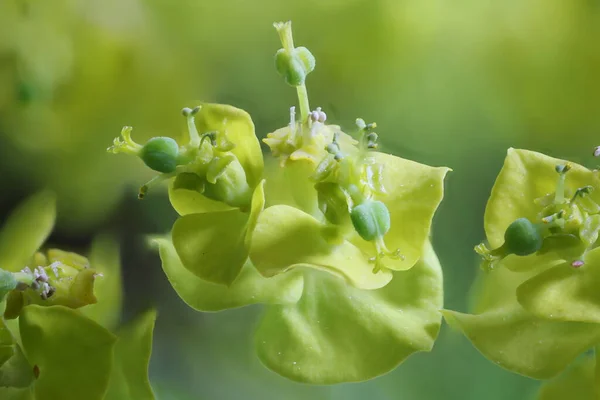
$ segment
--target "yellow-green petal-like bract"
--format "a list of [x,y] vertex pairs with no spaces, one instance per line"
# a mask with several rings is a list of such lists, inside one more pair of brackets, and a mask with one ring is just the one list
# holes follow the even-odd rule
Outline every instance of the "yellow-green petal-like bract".
[[[512,222],[519,218],[526,218],[534,222],[542,208],[533,201],[556,191],[558,175],[555,170],[556,165],[564,165],[568,161],[553,158],[537,152],[509,148],[502,168],[496,180],[486,207],[484,219],[485,232],[491,248],[498,248],[503,244],[505,231]],[[551,252],[543,255],[531,255],[522,257],[510,255],[502,261],[502,265],[514,270],[524,270],[534,268],[542,263],[548,263],[554,261],[559,257]],[[572,193],[578,188],[593,184],[597,180],[592,171],[577,164],[569,163],[572,167],[566,175],[565,188]],[[600,201],[600,193],[596,191],[589,194],[596,202]]]
[[[398,248],[404,257],[400,259],[384,259],[384,265],[393,270],[405,270],[411,268],[421,256],[421,252],[430,235],[432,220],[436,210],[442,200],[444,191],[444,178],[450,169],[443,167],[432,167],[384,153],[374,153],[375,162],[384,166],[383,175],[383,184],[388,194],[375,194],[374,199],[382,201],[387,207],[390,213],[391,225],[389,232],[383,237],[389,250],[394,251]],[[375,255],[371,245],[357,237],[352,242],[363,249],[368,254]]]
[[35,382],[34,389],[36,400],[82,400],[103,400],[107,389],[113,361],[113,349],[117,338],[107,330],[75,310],[61,306],[41,307],[34,304],[24,308],[19,320],[20,333],[28,362],[39,370],[39,375]]
[[361,251],[358,247],[345,240],[340,243],[333,243],[327,240],[324,234],[326,227],[312,216],[297,209],[286,205],[277,205],[265,209],[258,218],[258,223],[254,232],[250,253],[250,258],[258,270],[263,276],[271,277],[297,267],[308,267],[326,271],[343,278],[351,285],[363,289],[376,289],[385,286],[392,278],[391,271],[381,271],[373,273],[374,265],[369,262],[369,256]]
[[517,288],[517,297],[521,305],[530,312],[538,317],[556,320],[600,323],[600,247],[586,253],[583,259],[584,265],[579,268],[574,268],[568,263],[564,263],[549,269],[527,280]]
[[191,214],[180,217],[174,224],[172,232],[172,240],[183,265],[196,276],[206,281],[226,285],[231,285],[239,274],[248,257],[252,233],[258,217],[264,206],[264,190],[262,181],[254,190],[250,212],[245,213],[237,209],[227,211]]
[[264,278],[248,261],[244,266],[239,275],[229,287],[224,285],[209,282],[201,279],[184,267],[181,262],[171,241],[166,238],[158,238],[153,241],[158,245],[163,269],[171,285],[184,302],[198,311],[212,312],[241,307],[252,304],[288,304],[297,302],[301,296],[303,284],[302,274],[298,272],[292,272],[278,275],[271,278]]
[[427,242],[421,260],[409,271],[395,272],[393,280],[383,288],[375,290],[361,290],[348,285],[344,280],[323,272],[311,270],[306,272],[306,280],[302,298],[297,304],[274,306],[268,308],[256,332],[255,343],[260,360],[270,369],[294,381],[313,384],[330,384],[363,381],[389,372],[413,353],[430,350],[437,336],[441,322],[440,310],[443,301],[442,270],[432,248]]

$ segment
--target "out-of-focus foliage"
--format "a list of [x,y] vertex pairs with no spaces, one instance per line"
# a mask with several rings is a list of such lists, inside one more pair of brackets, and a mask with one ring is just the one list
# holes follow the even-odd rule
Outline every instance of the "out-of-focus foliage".
[[[329,119],[347,128],[357,115],[379,122],[386,150],[415,161],[453,167],[444,202],[433,227],[433,241],[445,270],[445,307],[465,312],[468,299],[466,294],[477,271],[477,259],[470,249],[483,239],[483,209],[508,147],[528,148],[595,167],[585,156],[597,142],[600,125],[600,52],[600,5],[594,0],[530,0],[445,2],[440,0],[258,1],[222,0],[53,2],[5,0],[0,3],[0,208],[0,219],[26,194],[48,185],[60,191],[59,232],[78,230],[78,236],[55,236],[56,244],[85,245],[93,235],[92,226],[105,223],[123,233],[127,316],[153,302],[163,311],[157,327],[153,374],[164,399],[210,398],[305,399],[384,399],[401,397],[419,399],[525,399],[534,396],[538,383],[506,372],[484,359],[464,338],[444,328],[431,354],[414,357],[400,370],[370,382],[329,388],[299,386],[267,372],[250,352],[255,310],[248,308],[208,316],[191,314],[169,287],[155,257],[147,254],[131,237],[149,231],[162,233],[173,222],[166,200],[158,193],[133,206],[139,181],[148,178],[138,160],[117,159],[105,153],[106,144],[127,123],[145,137],[183,133],[183,121],[173,110],[189,104],[192,99],[233,104],[250,112],[261,137],[287,122],[287,110],[295,98],[274,70],[272,52],[277,43],[270,23],[293,18],[299,44],[309,47],[319,62],[308,80],[312,103],[327,110]],[[34,72],[45,76],[63,65],[65,58],[52,55],[70,53],[73,75],[64,76],[52,99],[25,107],[16,98],[28,99],[28,87],[18,85],[22,67],[16,68],[13,45],[23,19],[14,10],[28,7],[48,22],[41,34],[34,33],[29,58],[42,57],[45,65]],[[56,39],[56,30],[69,33],[66,46]],[[121,53],[124,66],[119,68],[114,52]],[[128,199],[115,209],[119,196]]]

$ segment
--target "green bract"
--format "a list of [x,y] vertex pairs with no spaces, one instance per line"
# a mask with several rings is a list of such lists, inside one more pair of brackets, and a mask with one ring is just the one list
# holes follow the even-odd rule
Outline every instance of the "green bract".
[[[189,142],[177,149],[175,140],[161,137],[152,139],[143,147],[132,141],[130,136],[131,128],[124,128],[121,137],[116,139],[109,151],[122,152],[138,155],[153,169],[164,172],[142,187],[140,197],[144,195],[150,186],[162,180],[174,178],[169,189],[169,197],[172,205],[181,216],[173,226],[172,241],[183,264],[188,270],[203,280],[220,284],[231,285],[239,274],[247,260],[252,233],[258,217],[264,206],[264,194],[262,181],[263,161],[260,146],[254,132],[254,125],[249,115],[244,111],[230,106],[217,104],[203,104],[193,109],[182,110],[187,122]],[[150,143],[156,143],[151,153],[144,150]],[[150,166],[147,154],[157,154]],[[168,165],[174,165],[169,171]]]
[[445,315],[448,322],[462,331],[485,356],[507,369],[538,379],[552,378],[561,372],[581,354],[600,342],[600,299],[597,288],[600,284],[600,251],[598,244],[599,195],[595,190],[600,182],[595,172],[578,165],[530,151],[510,149],[493,189],[485,212],[485,228],[492,250],[482,244],[475,249],[483,256],[485,273],[480,279],[475,293],[474,316],[446,310]]
[[[116,245],[109,237],[101,237],[94,242],[90,259],[75,254],[53,249],[44,253],[36,252],[51,231],[55,213],[54,197],[48,193],[40,193],[27,200],[11,215],[2,229],[0,247],[7,250],[2,256],[10,269],[2,269],[3,284],[9,282],[8,273],[17,282],[5,301],[5,317],[18,318],[18,325],[9,328],[4,318],[0,317],[0,398],[47,400],[61,399],[120,400],[133,393],[135,398],[150,400],[154,398],[147,379],[147,368],[151,345],[154,313],[146,314],[143,319],[128,325],[116,336],[111,332],[117,325],[121,307],[119,253]],[[92,290],[94,281],[98,281],[96,293]],[[6,290],[13,284],[1,286]]]

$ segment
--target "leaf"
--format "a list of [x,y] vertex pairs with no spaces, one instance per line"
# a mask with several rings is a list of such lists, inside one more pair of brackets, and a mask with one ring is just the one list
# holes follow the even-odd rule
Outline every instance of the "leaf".
[[201,134],[207,132],[214,131],[225,132],[228,140],[236,145],[231,151],[238,159],[243,168],[246,173],[248,183],[251,188],[256,187],[261,180],[264,167],[262,153],[259,142],[255,134],[254,125],[250,116],[247,112],[229,105],[203,103],[200,110],[196,116],[196,125],[198,130]]
[[297,304],[274,306],[268,308],[257,330],[255,341],[259,357],[268,368],[294,381],[315,384],[331,384],[366,380],[389,372],[414,352],[431,350],[441,323],[440,309],[443,301],[442,274],[440,265],[430,245],[426,244],[423,257],[411,270],[394,273],[394,278],[386,287],[376,290],[361,290],[348,285],[344,281],[332,275],[310,270],[306,273],[303,296]]
[[158,245],[163,269],[172,286],[185,303],[198,311],[220,311],[226,309],[235,308],[257,303],[276,304],[282,304],[295,303],[300,298],[302,291],[303,279],[301,272],[292,272],[278,275],[272,278],[265,278],[257,272],[250,262],[246,262],[239,275],[230,287],[205,281],[197,277],[183,266],[170,240],[162,238],[153,240]]
[[329,243],[323,234],[324,225],[311,216],[293,207],[282,205],[266,208],[258,219],[258,223],[254,233],[250,254],[250,258],[260,273],[268,277],[274,276],[300,266],[323,270],[344,278],[352,285],[364,289],[375,289],[385,286],[392,279],[391,271],[381,271],[375,274],[373,272],[374,265],[370,263],[368,257],[357,247],[345,240],[340,244]]
[[119,247],[115,240],[108,236],[99,236],[93,241],[90,257],[90,264],[100,276],[96,276],[94,286],[94,292],[98,300],[97,303],[88,305],[80,309],[82,314],[92,319],[101,325],[109,329],[115,328],[120,318],[122,303],[122,292],[121,271]]
[[596,400],[598,396],[595,391],[596,380],[595,373],[596,367],[594,357],[586,356],[583,360],[574,365],[558,377],[550,381],[543,384],[537,396],[537,400],[562,400],[566,399],[577,400]]
[[514,372],[536,379],[550,379],[562,371],[582,353],[600,341],[600,325],[584,323],[555,321],[538,318],[529,313],[517,304],[512,304],[475,315],[465,314],[453,311],[443,311],[444,316],[449,325],[463,332],[472,343],[484,356],[500,366]]
[[34,304],[24,308],[19,320],[19,324],[23,346],[30,364],[39,367],[39,375],[34,388],[36,400],[82,400],[102,400],[106,392],[113,362],[113,349],[117,338],[103,327],[82,315],[78,311],[61,306],[41,307]]
[[34,380],[34,375],[33,368],[25,357],[21,348],[17,343],[13,347],[13,352],[12,357],[5,362],[0,368],[0,387],[28,388]]
[[43,245],[53,228],[56,216],[56,199],[53,193],[44,191],[36,194],[27,199],[15,209],[4,223],[0,232],[0,268],[13,272],[19,271],[25,267],[35,252]]
[[596,248],[585,255],[584,260],[585,264],[579,268],[573,268],[569,263],[564,263],[543,272],[526,281],[517,288],[517,297],[522,306],[537,317],[566,321],[574,321],[600,323],[600,271],[600,248]]
[[[556,191],[558,175],[555,170],[556,165],[565,164],[566,161],[550,157],[536,152],[510,148],[502,168],[496,180],[486,207],[484,222],[487,238],[492,248],[497,248],[503,244],[505,230],[515,220],[522,217],[535,221],[542,208],[533,201]],[[541,263],[550,263],[558,258],[556,254],[550,253],[543,256],[532,255],[523,257],[511,255],[501,263],[508,268],[515,270],[523,270],[532,268]],[[592,171],[571,162],[572,168],[566,175],[565,187],[573,193],[578,188],[594,183],[594,177]],[[600,194],[596,191],[589,195],[596,201],[600,200]]]
[[[433,216],[443,197],[445,175],[451,170],[444,167],[436,168],[383,153],[374,153],[375,162],[384,165],[383,176],[383,185],[387,191],[387,195],[376,195],[374,198],[385,203],[390,213],[391,221],[391,228],[384,238],[387,246],[391,251],[399,249],[404,258],[396,260],[386,259],[384,263],[388,268],[395,270],[405,270],[411,268],[421,256],[421,252],[429,237]],[[352,242],[368,254],[375,255],[373,245],[356,236]]]
[[154,400],[154,394],[148,376],[148,370],[152,349],[153,332],[156,316],[156,311],[152,310],[143,314],[121,329],[118,334],[118,340],[115,346],[115,358],[108,391],[104,400],[134,399],[139,400]]

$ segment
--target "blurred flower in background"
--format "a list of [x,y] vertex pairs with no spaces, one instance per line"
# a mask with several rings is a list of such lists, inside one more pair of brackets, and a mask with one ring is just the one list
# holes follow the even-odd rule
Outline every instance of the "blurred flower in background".
[[480,356],[463,337],[444,328],[432,353],[415,356],[395,372],[366,383],[314,388],[289,382],[264,369],[252,354],[252,331],[258,306],[218,314],[194,314],[178,299],[162,274],[157,256],[145,248],[143,234],[164,232],[173,221],[165,194],[157,189],[141,203],[137,203],[138,184],[151,176],[137,159],[111,156],[104,151],[123,125],[134,125],[138,141],[161,135],[176,137],[184,132],[185,120],[172,111],[198,100],[231,104],[250,112],[261,137],[286,123],[295,95],[279,80],[272,56],[279,46],[271,22],[293,19],[297,44],[309,47],[319,61],[308,85],[313,106],[322,106],[331,122],[348,128],[357,116],[377,122],[385,151],[426,164],[447,165],[455,171],[448,179],[446,196],[433,226],[433,241],[445,272],[446,307],[465,312],[478,261],[471,248],[483,239],[482,221],[485,203],[508,147],[527,148],[594,167],[591,153],[600,132],[600,3],[592,0],[512,0],[501,2],[466,0],[451,3],[439,0],[258,1],[226,0],[90,0],[2,0],[0,8],[0,217],[8,214],[10,206],[43,186],[57,190],[59,201],[58,231],[67,235],[53,237],[62,247],[79,246],[100,231],[111,230],[122,234],[125,315],[132,315],[147,304],[156,304],[159,310],[151,375],[162,398],[277,399],[439,399],[527,399],[534,395],[539,383],[501,370]]

